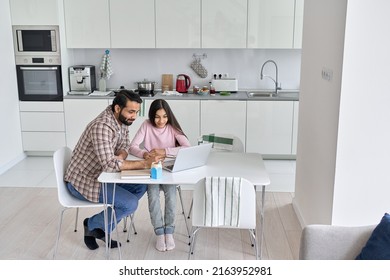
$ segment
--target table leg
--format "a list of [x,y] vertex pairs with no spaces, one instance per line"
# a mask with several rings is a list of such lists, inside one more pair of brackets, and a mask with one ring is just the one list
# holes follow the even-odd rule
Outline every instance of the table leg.
[[264,212],[265,194],[265,187],[263,184],[262,189],[262,203],[261,208],[260,225],[261,227],[259,245],[260,248],[259,249],[260,259],[262,259],[262,251],[263,245],[262,247],[264,232]]

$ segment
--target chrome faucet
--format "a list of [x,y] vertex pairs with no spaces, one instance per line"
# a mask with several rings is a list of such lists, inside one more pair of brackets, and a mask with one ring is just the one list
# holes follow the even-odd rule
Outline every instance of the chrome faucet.
[[[275,84],[275,90],[274,94],[276,95],[278,92],[278,90],[281,90],[281,87],[279,83],[278,82],[278,67],[275,61],[273,60],[266,60],[268,61],[264,62],[261,68],[261,71],[260,76],[261,80],[265,77],[267,77],[271,79]],[[267,63],[273,63],[275,66],[275,73],[276,71],[275,79],[272,78],[272,77],[265,75],[263,75],[263,71],[264,67]]]

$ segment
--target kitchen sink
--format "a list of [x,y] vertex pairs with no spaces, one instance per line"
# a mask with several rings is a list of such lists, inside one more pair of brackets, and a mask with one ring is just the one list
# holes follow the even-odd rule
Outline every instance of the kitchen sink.
[[277,98],[286,99],[298,99],[299,92],[296,90],[280,90],[276,95],[274,91],[264,90],[256,90],[254,91],[247,91],[247,94],[248,98],[274,98],[279,99]]

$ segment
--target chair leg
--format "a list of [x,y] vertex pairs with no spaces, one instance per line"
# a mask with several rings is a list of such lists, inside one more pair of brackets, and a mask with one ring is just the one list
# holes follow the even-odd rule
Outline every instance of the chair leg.
[[191,214],[193,206],[193,201],[192,199],[189,211],[187,218],[190,219]]
[[56,242],[55,244],[53,256],[53,261],[56,257],[56,256],[58,248],[60,236],[62,225],[63,215],[64,211],[68,208],[63,208],[60,212],[60,217],[58,225],[58,229]]
[[74,232],[77,232],[78,219],[79,213],[79,209],[77,206],[76,211],[75,227]]
[[180,204],[181,202],[182,213],[184,217],[184,220],[186,227],[189,238],[191,237],[190,231],[187,221],[185,213],[183,201],[182,196],[181,187],[179,186],[177,186],[177,188],[179,196]]
[[[132,228],[135,235],[137,234],[136,227],[135,229],[134,217],[134,213],[133,213],[129,215],[130,219],[130,223],[131,227]],[[128,232],[127,238],[127,242],[130,242],[130,229]]]
[[192,256],[194,251],[196,240],[196,236],[197,232],[201,229],[201,227],[197,227],[194,229],[193,227],[190,241],[189,255],[188,253],[188,260],[190,260],[191,256],[191,254]]
[[127,232],[127,215],[123,220],[124,227],[123,228],[123,232]]
[[255,254],[256,258],[257,261],[258,259],[258,249],[256,235],[256,230],[254,229],[249,229],[249,233],[251,238],[252,246],[253,247],[254,247]]

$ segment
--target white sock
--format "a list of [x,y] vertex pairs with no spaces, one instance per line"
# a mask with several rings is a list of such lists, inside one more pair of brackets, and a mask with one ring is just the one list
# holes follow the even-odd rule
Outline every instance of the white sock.
[[166,234],[165,237],[166,250],[173,250],[175,248],[175,244],[173,236],[173,234]]

